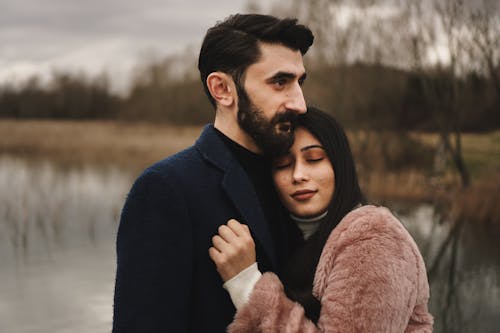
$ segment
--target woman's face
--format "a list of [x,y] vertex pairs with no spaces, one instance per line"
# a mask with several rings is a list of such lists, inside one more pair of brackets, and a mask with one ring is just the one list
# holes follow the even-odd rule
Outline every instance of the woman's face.
[[285,207],[293,214],[300,217],[310,217],[318,215],[326,211],[329,204],[332,199],[335,185],[334,171],[331,163],[324,149],[318,140],[308,131],[302,127],[298,127],[295,131],[295,140],[287,155],[277,158],[273,162],[273,179],[281,200]]

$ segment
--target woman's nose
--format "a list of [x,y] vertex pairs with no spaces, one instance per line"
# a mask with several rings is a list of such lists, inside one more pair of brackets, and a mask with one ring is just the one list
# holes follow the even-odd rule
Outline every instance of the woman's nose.
[[299,183],[305,181],[306,181],[310,178],[307,175],[307,173],[304,167],[301,163],[296,163],[294,168],[293,170],[292,179],[294,183]]

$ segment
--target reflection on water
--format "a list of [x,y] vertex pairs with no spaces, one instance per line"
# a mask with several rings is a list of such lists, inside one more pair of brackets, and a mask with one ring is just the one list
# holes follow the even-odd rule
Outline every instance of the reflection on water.
[[118,215],[131,182],[131,175],[113,169],[103,170],[86,167],[64,170],[47,163],[28,163],[22,160],[2,157],[0,163],[0,332],[109,332],[111,327],[112,309],[111,297],[114,286],[115,261],[114,246]]
[[[0,156],[0,332],[40,332],[44,333],[75,332],[109,332],[111,327],[115,263],[114,243],[119,213],[134,176],[115,169],[84,168],[60,169],[49,163],[37,163]],[[494,234],[474,226],[474,221],[468,221],[449,236],[454,229],[451,223],[441,222],[435,208],[430,205],[407,207],[391,204],[419,245],[429,268],[435,267],[431,279],[431,311],[436,318],[435,332],[499,332],[500,322],[500,245]]]
[[431,291],[430,309],[435,318],[434,332],[500,332],[500,246],[498,233],[492,232],[472,221],[461,221],[454,223],[447,221],[442,221],[435,208],[429,205],[424,205],[410,211],[403,209],[403,222],[416,240],[424,256],[429,275]]

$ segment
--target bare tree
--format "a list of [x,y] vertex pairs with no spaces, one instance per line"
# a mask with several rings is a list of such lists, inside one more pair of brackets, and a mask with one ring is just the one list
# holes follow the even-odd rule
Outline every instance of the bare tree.
[[[462,0],[432,0],[432,2],[420,1],[408,3],[407,8],[409,15],[412,19],[412,24],[408,25],[412,43],[414,71],[419,75],[425,98],[427,107],[431,109],[434,121],[439,129],[441,141],[438,146],[443,146],[451,158],[459,173],[462,185],[466,188],[470,182],[470,177],[463,158],[461,133],[465,110],[461,102],[463,84],[459,76],[466,71],[464,59],[466,50],[462,37],[463,31],[464,5]],[[436,50],[440,38],[444,40],[449,57],[448,64],[442,64],[434,69],[434,73],[429,70],[427,55],[430,50]]]
[[470,8],[466,22],[468,30],[471,35],[471,40],[472,44],[470,50],[471,55],[470,58],[478,58],[482,60],[481,68],[490,78],[494,86],[498,98],[500,98],[500,72],[498,68],[500,59],[500,21],[499,6],[497,2],[489,0],[482,0],[475,6]]

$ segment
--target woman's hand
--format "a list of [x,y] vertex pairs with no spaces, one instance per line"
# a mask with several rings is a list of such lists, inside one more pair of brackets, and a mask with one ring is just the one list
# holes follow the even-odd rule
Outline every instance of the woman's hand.
[[212,238],[213,247],[209,247],[209,256],[214,262],[220,275],[225,283],[249,266],[256,262],[255,245],[248,226],[244,225],[231,218],[226,225],[221,225],[218,230],[218,234]]

